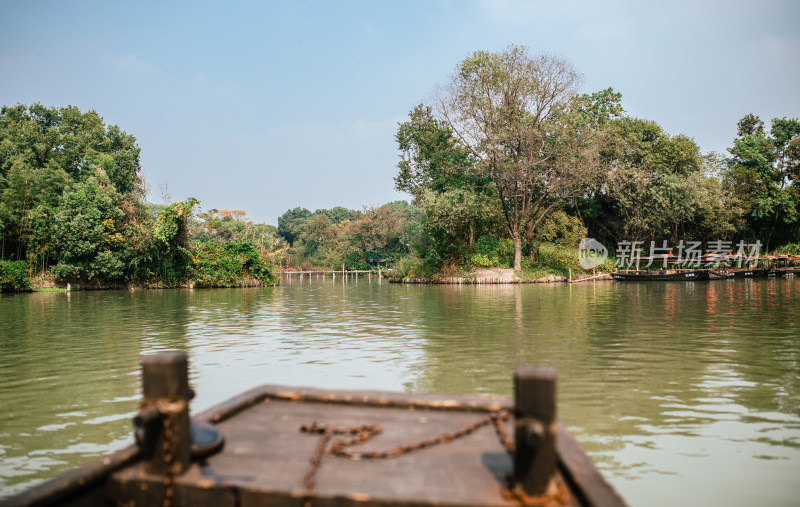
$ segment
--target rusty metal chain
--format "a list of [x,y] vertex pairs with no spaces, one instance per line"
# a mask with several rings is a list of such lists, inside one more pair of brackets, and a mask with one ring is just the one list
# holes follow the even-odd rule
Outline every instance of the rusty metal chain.
[[532,497],[524,493],[515,482],[514,478],[511,475],[507,477],[507,483],[503,491],[505,498],[511,501],[515,501],[524,506],[537,507],[558,507],[566,503],[570,498],[568,489],[562,481],[557,479],[552,484],[550,490],[538,497]]
[[163,430],[162,455],[164,474],[164,496],[163,507],[172,507],[174,503],[174,479],[175,477],[173,468],[174,462],[174,424],[173,415],[178,412],[183,408],[181,402],[173,403],[166,399],[157,399],[143,402],[139,405],[139,413],[151,408],[155,408],[160,418]]
[[162,417],[162,423],[164,431],[163,448],[164,474],[164,489],[165,487],[163,507],[172,507],[174,495],[174,474],[172,469],[174,458],[174,448],[173,444],[174,438],[173,418],[172,411],[167,403],[157,403],[158,410]]
[[513,455],[515,451],[515,445],[508,436],[504,422],[509,419],[510,415],[508,411],[503,411],[502,417],[495,417],[492,421],[499,439],[501,443],[508,453]]
[[313,455],[309,461],[309,466],[303,478],[303,483],[305,495],[305,507],[311,507],[313,498],[314,477],[321,465],[322,458],[325,452],[333,432],[332,428],[327,428],[323,430],[322,435]]
[[[384,431],[380,424],[369,424],[360,426],[344,427],[336,427],[332,425],[314,423],[308,426],[301,426],[300,431],[305,433],[321,435],[320,440],[309,462],[309,466],[302,481],[305,489],[305,507],[311,507],[313,498],[314,477],[321,466],[323,455],[328,454],[353,460],[379,460],[399,457],[420,450],[456,440],[469,435],[479,429],[490,424],[494,425],[501,443],[508,452],[513,452],[514,447],[506,432],[504,422],[510,418],[509,410],[502,410],[491,413],[487,416],[463,428],[428,439],[406,445],[399,446],[382,451],[353,452],[346,449],[365,442]],[[352,435],[352,438],[342,438],[335,440],[328,445],[334,435],[346,435]]]

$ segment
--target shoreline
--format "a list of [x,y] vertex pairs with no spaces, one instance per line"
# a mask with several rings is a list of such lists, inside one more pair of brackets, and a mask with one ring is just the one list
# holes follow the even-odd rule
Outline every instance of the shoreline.
[[111,291],[116,290],[120,291],[159,290],[188,289],[192,290],[197,289],[232,288],[249,288],[272,287],[280,285],[279,282],[273,285],[263,284],[244,284],[233,286],[211,286],[192,284],[166,285],[139,285],[135,284],[125,285],[100,285],[88,284],[84,285],[71,283],[64,285],[50,284],[39,286],[34,286],[30,288],[21,290],[0,290],[0,294],[46,293],[59,293],[80,292],[103,291]]
[[493,270],[482,270],[476,273],[458,276],[436,277],[417,277],[389,278],[389,283],[412,284],[471,285],[530,284],[555,283],[573,283],[585,281],[604,280],[614,280],[609,273],[602,273],[595,275],[588,273],[581,273],[587,277],[575,279],[563,275],[551,274],[541,277],[527,279],[519,277],[513,269],[495,269]]
[[526,280],[516,277],[512,278],[502,277],[445,277],[438,279],[422,277],[408,277],[400,279],[393,278],[388,281],[391,283],[408,284],[457,285],[495,285],[518,284],[547,283],[564,283],[568,281],[567,277],[552,274],[545,277]]
[[[574,283],[586,281],[609,281],[614,280],[609,273],[602,273],[594,276],[590,274],[584,278],[571,279],[567,276],[552,274],[542,277],[527,279],[519,277],[510,269],[501,269],[497,270],[484,270],[480,273],[457,276],[437,277],[393,277],[389,275],[382,275],[389,283],[416,285],[505,285],[559,283]],[[4,294],[23,293],[58,293],[113,290],[126,290],[132,292],[140,290],[200,289],[229,288],[253,288],[275,286],[280,286],[280,282],[273,285],[255,284],[245,284],[227,287],[199,286],[195,284],[164,285],[134,284],[111,284],[105,285],[83,284],[69,284],[63,285],[50,282],[26,290],[6,291],[0,291]]]

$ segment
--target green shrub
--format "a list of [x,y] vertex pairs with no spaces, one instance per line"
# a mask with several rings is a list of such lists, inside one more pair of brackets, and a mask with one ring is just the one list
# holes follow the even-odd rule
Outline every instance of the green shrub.
[[549,214],[536,230],[536,235],[538,239],[570,247],[577,247],[581,239],[586,237],[588,233],[587,229],[579,218],[572,216],[561,210]]
[[80,278],[82,271],[80,267],[62,261],[51,267],[50,270],[54,279],[60,282],[67,281],[72,281]]
[[190,277],[197,287],[232,287],[262,285],[274,285],[276,280],[273,267],[269,261],[265,260],[252,244],[245,242],[230,242],[224,243],[211,242],[196,244],[192,265],[190,269]]
[[418,271],[423,261],[417,256],[412,254],[401,259],[396,262],[393,267],[392,276],[403,278],[414,275]]
[[505,238],[500,241],[497,251],[499,265],[513,266],[514,254],[514,245],[511,239]]
[[26,291],[31,289],[31,281],[28,273],[27,266],[25,261],[18,261],[4,260],[0,259],[0,292]]
[[800,242],[795,243],[790,243],[776,249],[776,253],[795,255],[800,255]]
[[488,267],[511,266],[513,262],[514,251],[513,242],[507,238],[503,238],[493,235],[485,235],[478,238],[474,247],[475,253],[467,261],[477,267]]
[[486,268],[490,268],[498,266],[498,258],[496,254],[492,255],[481,253],[471,255],[468,259],[469,264],[475,267]]
[[420,278],[432,277],[440,273],[443,268],[442,260],[436,256],[426,257],[421,257],[415,254],[410,254],[398,260],[391,266],[392,270],[392,276],[400,278],[413,277],[422,277]]

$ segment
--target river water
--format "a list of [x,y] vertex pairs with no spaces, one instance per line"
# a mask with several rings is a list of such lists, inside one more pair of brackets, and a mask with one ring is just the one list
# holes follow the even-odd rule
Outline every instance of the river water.
[[749,505],[800,506],[800,278],[672,283],[612,283],[482,286],[406,286],[364,279],[293,280],[275,288],[51,293],[0,295],[0,498],[132,442],[130,421],[140,397],[138,360],[141,354],[175,348],[189,352],[192,384],[198,394],[192,405],[195,411],[207,408],[247,389],[265,383],[337,388],[512,395],[512,373],[517,364],[555,365],[559,375],[559,414],[608,479],[632,506]]

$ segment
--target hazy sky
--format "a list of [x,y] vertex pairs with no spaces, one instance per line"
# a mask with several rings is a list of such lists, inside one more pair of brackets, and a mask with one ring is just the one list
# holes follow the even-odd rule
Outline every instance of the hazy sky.
[[273,223],[287,209],[300,206],[313,210],[341,205],[356,209],[407,197],[392,189],[399,154],[393,135],[412,107],[428,98],[437,83],[444,84],[458,62],[476,50],[498,51],[513,43],[566,58],[584,75],[584,92],[611,87],[623,94],[623,106],[630,115],[656,121],[670,134],[682,133],[694,138],[703,151],[724,151],[735,137],[737,120],[750,111],[764,119],[800,116],[800,3],[796,1],[575,2],[561,1],[389,1],[178,2],[0,1],[0,104],[33,103],[94,109],[110,124],[116,124],[137,138],[152,202],[162,202],[158,184],[167,183],[174,201],[196,196],[205,208],[245,209],[253,220]]

